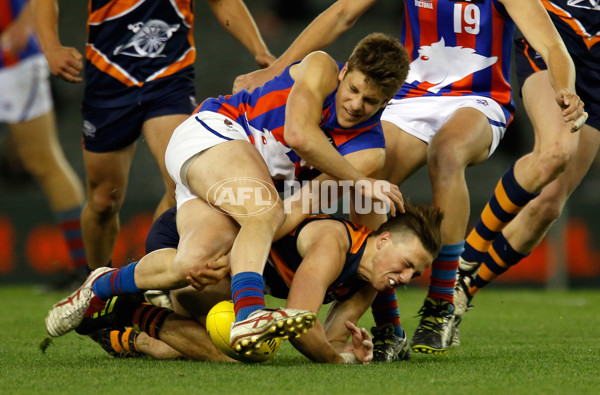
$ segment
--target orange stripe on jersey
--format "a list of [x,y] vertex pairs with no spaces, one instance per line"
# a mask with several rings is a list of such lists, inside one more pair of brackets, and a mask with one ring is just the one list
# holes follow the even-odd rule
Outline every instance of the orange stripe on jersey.
[[335,145],[339,147],[342,144],[352,139],[361,133],[369,130],[375,127],[378,123],[374,123],[361,128],[356,128],[351,130],[339,129],[333,129],[330,131],[330,135],[334,141]]
[[220,110],[219,108],[218,113],[228,117],[232,119],[233,120],[237,120],[237,117],[238,119],[240,113],[240,109],[228,103],[223,102],[221,105]]
[[11,52],[6,50],[2,50],[2,58],[3,62],[2,63],[3,67],[8,67],[17,64],[19,61],[19,57],[15,55],[15,54]]
[[[503,105],[510,103],[511,99],[511,86],[505,79],[502,73],[502,66],[494,67],[492,65],[492,82],[490,91],[492,99]],[[492,7],[493,11],[493,33],[492,37],[503,37],[503,30],[505,26],[502,21],[502,17],[496,7]],[[497,64],[499,65],[504,62],[503,55],[502,39],[498,39],[496,40],[492,40],[492,54],[498,57]],[[507,120],[507,124],[513,119],[511,114],[511,119]]]
[[523,38],[524,46],[525,44],[524,53],[530,65],[535,72],[537,72],[541,71],[539,67],[537,67],[537,66],[531,57],[530,57],[528,52],[530,47],[529,43],[525,40]]
[[9,1],[0,1],[0,31],[3,31],[14,22],[14,18],[11,7],[10,6]]
[[416,97],[421,97],[423,96],[421,92],[426,91],[430,88],[436,85],[435,83],[431,83],[426,81],[425,82],[419,83],[416,88],[412,89],[408,91],[405,97],[407,98]]
[[177,61],[171,64],[167,67],[148,77],[145,81],[150,81],[165,77],[173,74],[194,63],[196,54],[196,50],[192,47]]
[[96,67],[103,72],[113,77],[128,87],[135,86],[141,87],[143,84],[132,77],[127,75],[116,66],[111,63],[99,52],[91,45],[87,44],[86,47],[86,58]]
[[353,229],[350,223],[344,222],[350,234],[352,244],[350,250],[351,253],[354,254],[358,252],[362,246],[365,241],[371,233],[372,231],[368,228],[366,226],[355,224],[356,228],[357,229]]
[[[194,16],[191,10],[190,4],[190,0],[173,0],[176,5],[179,11],[182,15],[183,16],[185,21],[189,26],[193,26],[194,20]],[[191,33],[191,28],[190,30],[190,35]]]
[[552,4],[547,0],[541,0],[545,8],[550,12],[554,14],[570,26],[573,31],[582,38],[587,48],[590,49],[596,44],[600,41],[600,36],[593,36],[586,32],[582,26],[569,14],[560,8]]
[[270,252],[270,259],[274,264],[282,278],[288,286],[292,286],[291,285],[294,275],[294,271],[287,266],[279,254],[272,248]]
[[[465,91],[469,93],[472,91],[473,83],[473,73],[470,73],[465,77],[460,80],[453,83],[452,86],[452,91],[447,93],[443,94],[443,96],[449,95],[451,96],[455,96],[456,92]],[[464,48],[469,48],[475,50],[477,37],[475,34],[456,34],[457,41],[456,42],[456,46],[460,46]]]
[[[102,7],[93,12],[89,13],[88,24],[97,24],[102,22],[110,18],[113,18],[125,13],[135,8],[142,3],[138,0],[112,0]],[[90,6],[89,11],[91,11],[91,6],[92,0],[89,1]]]
[[289,93],[292,88],[291,85],[288,89],[276,90],[268,93],[258,99],[254,107],[247,107],[247,117],[248,121],[252,121],[255,118],[262,115],[267,112],[272,110],[275,108],[283,106],[286,104]]

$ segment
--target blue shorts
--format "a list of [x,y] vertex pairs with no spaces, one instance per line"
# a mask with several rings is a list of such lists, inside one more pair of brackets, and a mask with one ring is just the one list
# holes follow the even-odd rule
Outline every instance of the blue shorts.
[[142,93],[137,103],[115,107],[102,107],[89,104],[84,101],[82,105],[83,127],[83,145],[85,150],[98,153],[117,151],[134,143],[140,136],[144,122],[152,118],[168,115],[179,114],[190,115],[196,107],[193,83],[179,83],[177,89],[164,90],[164,95],[146,99]]
[[[588,113],[589,117],[586,124],[600,130],[600,94],[600,71],[589,67],[587,63],[590,59],[583,59],[571,54],[575,66],[576,74],[576,91],[585,104],[585,109]],[[519,34],[515,39],[515,62],[516,70],[519,86],[522,87],[526,79],[535,72],[548,69],[541,56],[533,49],[523,36]]]

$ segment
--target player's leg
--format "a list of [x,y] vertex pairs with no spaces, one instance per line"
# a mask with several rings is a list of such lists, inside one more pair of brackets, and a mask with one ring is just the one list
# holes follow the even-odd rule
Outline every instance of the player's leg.
[[46,60],[43,55],[28,57],[17,65],[0,70],[0,121],[8,123],[19,156],[26,169],[38,182],[47,198],[50,206],[65,236],[72,260],[77,270],[87,275],[87,266],[85,253],[81,240],[80,215],[83,202],[83,188],[78,177],[66,159],[59,141],[54,114]]
[[63,232],[75,270],[85,278],[88,272],[85,250],[83,246],[80,219],[84,196],[83,187],[77,175],[68,162],[60,145],[53,111],[50,111],[36,118],[26,121],[9,125],[17,151],[25,167],[40,185],[48,199],[51,208],[60,227]]
[[463,250],[464,236],[470,212],[470,201],[465,176],[465,170],[467,166],[475,165],[485,160],[493,149],[494,132],[485,113],[473,107],[462,107],[455,110],[431,140],[428,151],[428,164],[430,180],[432,185],[433,206],[440,208],[444,214],[442,225],[442,239],[444,244],[438,256],[432,264],[429,290],[423,306],[420,312],[421,320],[411,342],[413,351],[431,354],[445,354],[448,344],[448,324],[454,309],[453,303],[454,283],[459,257]]
[[145,121],[142,130],[142,132],[150,150],[154,157],[159,168],[165,188],[165,193],[155,211],[155,218],[170,207],[175,206],[175,183],[166,170],[165,159],[165,152],[173,131],[190,116],[187,114],[170,114],[151,118]]
[[84,162],[86,171],[87,191],[87,199],[82,212],[81,223],[84,243],[87,253],[89,266],[94,269],[108,265],[111,260],[112,253],[120,227],[119,212],[124,200],[129,177],[129,172],[135,148],[135,143],[124,148],[110,152],[92,152],[87,150],[83,151]]
[[540,243],[555,220],[559,217],[568,198],[586,174],[594,159],[600,146],[600,134],[598,130],[586,124],[579,133],[581,134],[579,147],[566,169],[553,181],[542,189],[541,194],[528,203],[525,207],[495,238],[478,269],[470,273],[462,269],[458,277],[457,291],[456,315],[461,318],[469,306],[472,299],[479,290],[526,257]]
[[[239,352],[246,352],[272,337],[296,336],[298,328],[292,319],[304,320],[305,316],[312,319],[314,313],[292,310],[264,311],[264,281],[262,274],[275,232],[284,221],[283,206],[274,187],[267,167],[259,153],[249,142],[241,140],[232,140],[209,148],[194,158],[187,171],[187,182],[192,193],[205,199],[212,205],[217,207],[230,215],[239,224],[240,229],[231,250],[230,263],[232,278],[232,291],[236,321],[231,331],[232,347]],[[223,180],[233,180],[224,184]]]
[[542,188],[558,176],[566,167],[577,148],[580,133],[571,133],[569,125],[564,123],[560,109],[556,103],[547,71],[540,71],[529,76],[523,86],[522,91],[525,107],[534,127],[535,142],[533,151],[519,159],[503,176],[499,182],[492,197],[485,207],[475,227],[468,237],[463,258],[469,262],[481,262],[494,239],[528,202],[536,197]]

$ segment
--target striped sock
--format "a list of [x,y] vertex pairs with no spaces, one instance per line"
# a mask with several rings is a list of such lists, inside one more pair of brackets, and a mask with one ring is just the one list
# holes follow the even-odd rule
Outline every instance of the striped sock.
[[125,329],[125,331],[113,330],[110,333],[110,339],[111,345],[114,350],[121,357],[141,352],[137,346],[137,341],[138,333],[132,328],[130,327]]
[[119,269],[110,271],[97,278],[92,285],[94,292],[99,299],[105,301],[114,296],[129,294],[141,293],[142,291],[136,286],[134,276],[135,268],[138,262],[134,262]]
[[136,310],[133,315],[132,322],[132,326],[137,329],[146,333],[153,338],[159,339],[159,333],[162,326],[168,315],[173,312],[169,309],[157,306],[147,303],[142,303]]
[[390,290],[379,291],[371,306],[376,328],[380,328],[389,323],[391,323],[394,327],[394,334],[400,337],[406,337],[400,321],[398,304],[395,289],[388,289]]
[[497,277],[505,272],[511,267],[515,265],[528,255],[521,254],[513,249],[502,233],[500,233],[493,242],[486,255],[477,275],[468,290],[469,294],[473,296],[482,288]]
[[468,262],[483,262],[486,253],[495,238],[503,229],[522,209],[527,203],[539,194],[529,193],[518,184],[514,175],[514,165],[505,173],[497,185],[494,194],[485,207],[475,227],[469,234],[466,240],[465,250],[461,257]]
[[264,279],[259,273],[253,272],[242,272],[233,276],[231,283],[231,288],[233,297],[235,316],[236,314],[236,322],[243,321],[253,312],[265,307],[264,292]]
[[438,256],[433,262],[431,268],[431,275],[430,284],[427,296],[437,300],[445,300],[453,304],[453,299],[455,280],[458,267],[458,260],[464,249],[464,240],[456,244],[451,244],[443,245]]
[[75,270],[83,272],[88,275],[90,271],[87,265],[87,261],[82,238],[81,224],[80,223],[81,207],[57,212],[54,213],[56,221],[62,231],[67,244],[70,256],[74,266]]

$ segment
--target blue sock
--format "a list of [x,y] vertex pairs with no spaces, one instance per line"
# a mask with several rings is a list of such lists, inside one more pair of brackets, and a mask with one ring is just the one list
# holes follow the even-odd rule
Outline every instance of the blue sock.
[[92,286],[94,292],[99,299],[104,301],[108,300],[112,296],[128,294],[134,294],[143,292],[135,285],[134,274],[135,268],[138,262],[134,262],[120,269],[106,273],[95,280]]
[[254,272],[242,272],[233,276],[231,284],[232,293],[236,318],[236,322],[245,320],[251,313],[265,307],[264,294],[264,280],[261,274]]

